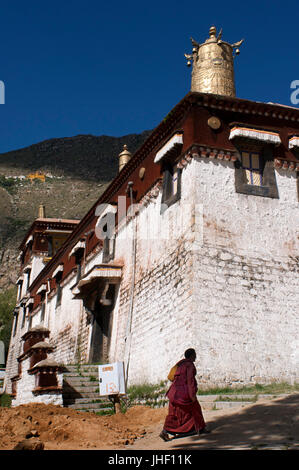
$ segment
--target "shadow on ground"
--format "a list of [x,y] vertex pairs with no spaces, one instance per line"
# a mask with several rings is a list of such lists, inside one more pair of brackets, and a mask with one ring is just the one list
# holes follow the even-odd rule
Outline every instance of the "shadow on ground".
[[211,430],[211,434],[190,437],[181,440],[176,440],[171,443],[171,449],[188,449],[193,450],[205,448],[218,449],[265,449],[270,448],[284,450],[291,449],[295,449],[299,450],[299,394],[294,394],[282,399],[259,403],[240,410],[236,413],[223,415],[220,417],[215,416],[208,423]]

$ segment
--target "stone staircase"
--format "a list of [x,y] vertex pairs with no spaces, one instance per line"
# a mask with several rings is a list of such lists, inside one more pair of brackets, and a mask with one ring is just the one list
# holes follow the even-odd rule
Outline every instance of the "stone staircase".
[[68,365],[64,367],[63,380],[63,406],[80,411],[87,411],[102,414],[111,414],[114,410],[113,403],[106,397],[100,397],[99,392],[98,367],[97,365]]

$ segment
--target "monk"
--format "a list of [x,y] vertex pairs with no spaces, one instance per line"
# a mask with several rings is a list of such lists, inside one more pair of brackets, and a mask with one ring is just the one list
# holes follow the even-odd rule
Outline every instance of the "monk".
[[191,348],[186,350],[184,354],[185,358],[178,362],[173,382],[166,394],[169,400],[169,407],[168,414],[165,420],[164,426],[160,436],[165,442],[170,440],[168,433],[176,437],[205,433],[209,432],[207,428],[202,414],[201,407],[197,399],[196,394],[198,388],[197,383],[195,378],[196,374],[196,369],[194,365],[196,358],[196,351]]

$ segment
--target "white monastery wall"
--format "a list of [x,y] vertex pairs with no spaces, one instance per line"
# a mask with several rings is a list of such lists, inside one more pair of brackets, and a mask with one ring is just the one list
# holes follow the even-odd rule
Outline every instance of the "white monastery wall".
[[[235,177],[233,163],[193,158],[182,171],[181,198],[161,214],[162,187],[158,185],[141,203],[136,215],[125,225],[120,224],[116,238],[114,264],[123,264],[122,276],[115,303],[110,350],[110,362],[129,360],[129,384],[146,382],[155,383],[166,379],[170,367],[181,358],[186,348],[193,347],[197,350],[197,372],[200,386],[271,381],[271,379],[293,382],[298,379],[298,293],[298,200],[295,173],[276,170],[279,199],[240,194],[235,191]],[[56,307],[56,295],[48,297],[44,324],[50,331],[49,341],[55,348],[53,357],[60,364],[88,362],[91,331],[91,325],[82,301],[74,299],[71,290],[76,278],[73,273],[63,284],[61,307]],[[16,359],[21,352],[20,336],[26,332],[20,329],[12,342],[9,368],[17,365]],[[84,273],[103,260],[100,252],[87,260]],[[136,235],[135,275],[133,269],[133,230]],[[40,311],[33,318],[32,326],[40,325]],[[131,289],[134,280],[133,298]]]
[[49,310],[50,314],[48,320],[48,327],[50,331],[50,338],[51,344],[55,347],[54,354],[54,360],[61,364],[67,364],[80,362],[80,358],[78,355],[78,338],[81,315],[82,315],[84,308],[81,300],[72,298],[74,297],[70,288],[74,285],[76,277],[72,277],[63,287],[61,301],[61,305],[56,306],[57,299],[55,294],[50,300],[49,305],[50,309]]
[[197,161],[196,174],[197,201],[203,204],[203,246],[195,253],[194,260],[195,302],[196,308],[194,319],[194,342],[198,356],[197,362],[198,372],[202,384],[229,384],[243,382],[297,381],[299,372],[298,313],[298,289],[299,285],[298,270],[298,212],[299,208],[295,172],[276,171],[279,199],[245,195],[236,193],[234,185],[234,170],[232,164],[207,162],[202,159]]
[[[128,242],[125,236],[119,232],[119,236],[122,240],[117,239],[115,259],[124,259],[125,268],[120,289],[118,312],[115,312],[114,324],[119,339],[128,337],[127,341],[115,341],[112,349],[113,360],[121,360],[128,358],[130,348],[129,369],[129,383],[155,382],[166,379],[168,368],[176,361],[180,359],[185,349],[192,346],[193,333],[192,316],[193,311],[192,280],[193,275],[191,246],[194,235],[192,231],[195,196],[192,174],[192,164],[182,174],[181,199],[162,214],[160,213],[162,190],[143,207],[136,218],[130,223],[135,223],[137,236],[135,285],[133,298],[132,335],[127,335],[131,296],[132,268],[132,240]],[[146,230],[151,233],[147,237]]]
[[30,279],[30,284],[31,284],[42,270],[44,268],[45,264],[43,261],[44,257],[44,255],[39,255],[35,253],[33,257],[32,256]]

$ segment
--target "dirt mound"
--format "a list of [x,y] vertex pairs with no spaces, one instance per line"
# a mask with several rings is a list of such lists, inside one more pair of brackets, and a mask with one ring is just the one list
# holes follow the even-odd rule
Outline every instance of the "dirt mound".
[[118,414],[110,416],[99,416],[91,413],[78,411],[56,405],[28,404],[12,408],[0,408],[0,450],[12,450],[22,441],[38,438],[44,445],[44,450],[98,449],[107,449],[120,448],[129,444],[133,444],[136,439],[143,437],[146,433],[146,428],[162,421],[165,415],[166,409],[152,409],[142,406],[131,407],[125,414]]

